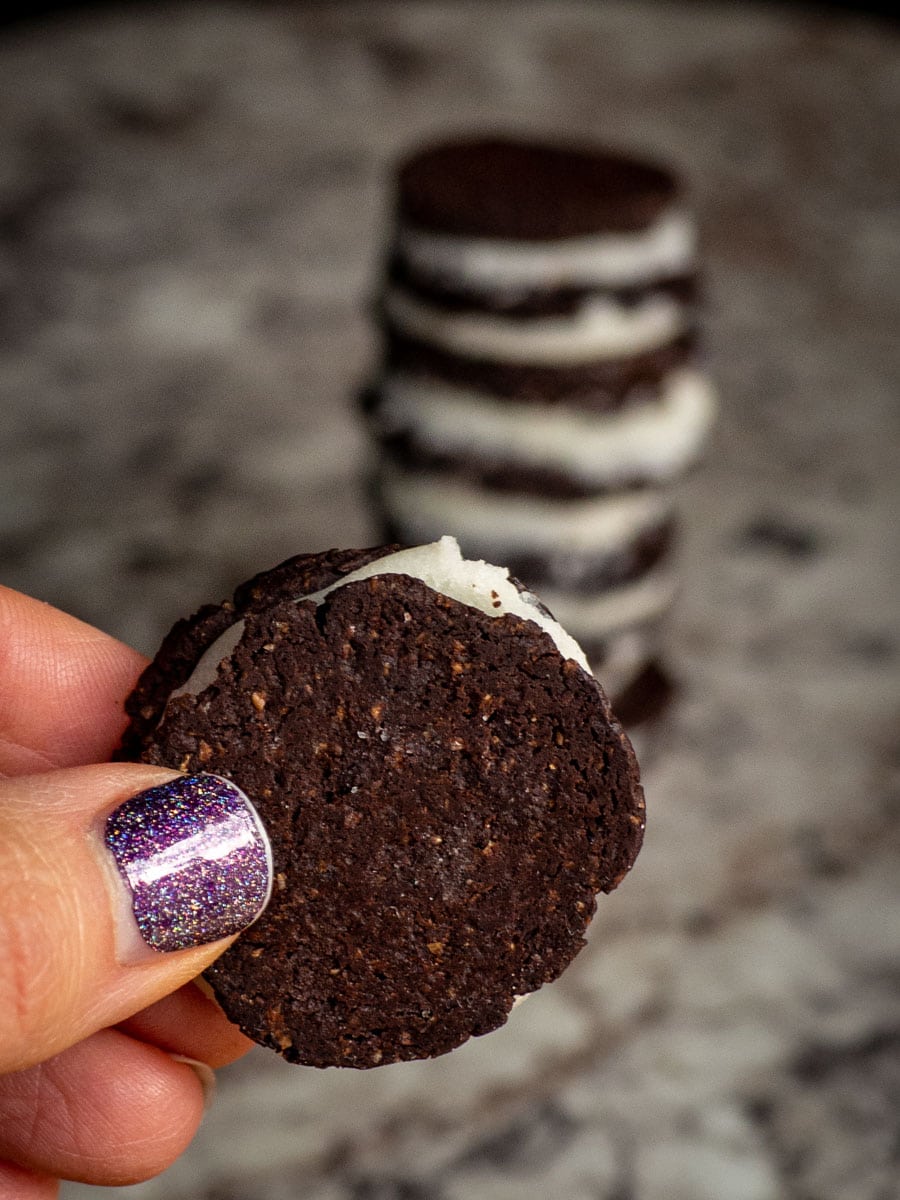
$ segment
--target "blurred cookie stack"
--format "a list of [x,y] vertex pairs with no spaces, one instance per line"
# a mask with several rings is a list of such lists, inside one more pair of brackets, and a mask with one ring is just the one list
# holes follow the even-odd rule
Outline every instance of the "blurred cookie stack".
[[714,393],[695,361],[696,291],[695,232],[672,174],[657,166],[596,150],[497,139],[448,142],[417,153],[400,166],[397,179],[394,237],[381,300],[385,359],[364,406],[378,447],[372,493],[385,537],[411,545],[454,533],[467,555],[502,563],[535,590],[582,646],[627,725],[654,713],[668,686],[660,657],[660,626],[677,593],[677,571],[672,557],[677,509],[671,485],[699,457],[714,415]]

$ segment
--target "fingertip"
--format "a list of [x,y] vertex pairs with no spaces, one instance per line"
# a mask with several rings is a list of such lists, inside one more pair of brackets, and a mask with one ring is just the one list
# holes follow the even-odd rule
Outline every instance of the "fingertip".
[[118,1030],[104,1030],[36,1068],[0,1079],[0,1110],[6,1115],[0,1130],[0,1153],[32,1170],[84,1183],[106,1186],[123,1186],[145,1181],[169,1167],[189,1145],[202,1119],[207,1098],[196,1069],[157,1048],[139,1043]]
[[[114,1166],[119,1176],[113,1181],[120,1185],[142,1182],[154,1177],[173,1164],[189,1146],[215,1096],[215,1075],[208,1066],[137,1043],[136,1072],[128,1082],[130,1118],[135,1128],[146,1132],[122,1143],[119,1162]],[[109,1173],[113,1165],[111,1158],[102,1153],[93,1157],[90,1168],[94,1177],[90,1182],[109,1183],[108,1179],[97,1179],[95,1175]]]
[[225,1066],[246,1054],[254,1045],[224,1014],[216,1001],[201,988],[195,980],[120,1023],[119,1028],[133,1037],[156,1046],[168,1052],[199,1060],[214,1068]]
[[199,1081],[202,1089],[204,1100],[204,1113],[210,1109],[215,1099],[217,1087],[217,1080],[214,1070],[208,1064],[196,1059],[180,1054],[171,1054],[173,1061],[187,1065],[193,1070]]
[[143,1060],[121,1087],[109,1090],[105,1102],[93,1111],[89,1133],[69,1157],[70,1164],[63,1176],[80,1182],[103,1186],[127,1186],[151,1180],[172,1165],[190,1145],[214,1096],[215,1083],[202,1078],[198,1065],[180,1060],[152,1047],[142,1047],[147,1055],[159,1056],[153,1065],[142,1055]]

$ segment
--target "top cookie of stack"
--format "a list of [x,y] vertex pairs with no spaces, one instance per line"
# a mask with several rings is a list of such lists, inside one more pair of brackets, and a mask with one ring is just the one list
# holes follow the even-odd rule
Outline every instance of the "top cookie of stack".
[[677,589],[670,555],[676,516],[670,485],[699,457],[715,405],[709,384],[694,363],[696,304],[695,230],[671,172],[606,151],[499,139],[454,141],[415,153],[398,169],[395,232],[381,308],[385,337],[384,370],[368,397],[368,413],[380,450],[374,490],[388,536],[411,544],[454,532],[468,554],[502,562],[534,588],[585,648],[607,689],[621,694],[654,657],[654,634]]

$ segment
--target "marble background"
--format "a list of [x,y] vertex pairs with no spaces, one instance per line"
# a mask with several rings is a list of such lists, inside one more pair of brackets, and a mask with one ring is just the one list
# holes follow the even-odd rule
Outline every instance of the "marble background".
[[260,1051],[222,1074],[219,1098],[191,1151],[162,1179],[124,1191],[66,1187],[66,1200],[104,1195],[193,1200],[885,1200],[900,1195],[897,1121],[900,1110],[900,807],[898,561],[898,352],[900,45],[896,28],[863,18],[747,4],[367,2],[326,5],[127,5],[6,29],[0,38],[0,580],[57,604],[150,652],[175,617],[299,549],[366,544],[373,536],[357,481],[365,450],[349,401],[376,353],[366,307],[381,259],[391,161],[418,140],[448,131],[499,128],[599,138],[666,158],[686,172],[704,229],[709,364],[721,386],[723,412],[707,463],[685,485],[684,593],[669,640],[681,701],[643,749],[650,825],[640,864],[619,892],[602,902],[590,945],[564,977],[518,1010],[503,1030],[437,1061],[358,1073],[295,1069]]

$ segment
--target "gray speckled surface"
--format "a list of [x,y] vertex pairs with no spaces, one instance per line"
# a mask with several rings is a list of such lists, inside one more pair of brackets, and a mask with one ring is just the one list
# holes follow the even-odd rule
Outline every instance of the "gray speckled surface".
[[900,43],[895,30],[861,20],[746,5],[373,3],[345,5],[131,7],[4,32],[0,50],[0,579],[63,606],[150,652],[173,618],[287,554],[371,537],[357,476],[364,449],[349,402],[375,351],[364,307],[379,261],[390,159],[421,137],[449,129],[499,126],[604,138],[674,160],[689,176],[706,237],[709,360],[723,392],[723,415],[706,465],[685,484],[684,595],[669,638],[682,698],[645,755],[650,832],[635,874],[602,905],[590,946],[563,979],[516,1011],[505,1029],[440,1060],[360,1074],[298,1070],[260,1052],[223,1074],[220,1096],[191,1152],[162,1180],[119,1194],[171,1200],[539,1200],[881,1200],[898,1195],[896,1116],[900,1103],[900,931],[898,927],[898,434],[896,318],[900,241],[897,210]]

